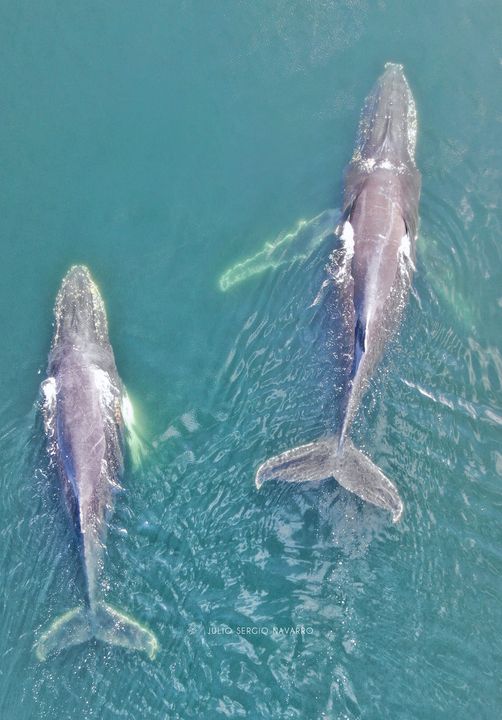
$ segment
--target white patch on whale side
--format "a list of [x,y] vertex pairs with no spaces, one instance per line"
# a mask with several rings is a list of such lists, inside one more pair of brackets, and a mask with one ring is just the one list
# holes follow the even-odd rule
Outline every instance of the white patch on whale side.
[[[349,271],[352,258],[354,254],[355,241],[354,240],[354,228],[347,219],[344,223],[340,237],[342,243],[342,247],[334,251],[330,258],[330,262],[327,268],[329,276],[337,283],[343,283]],[[313,304],[317,304],[318,299],[317,297]],[[321,291],[325,288],[324,282]]]
[[109,373],[98,367],[94,366],[92,369],[92,373],[95,386],[98,390],[102,410],[107,416],[114,417],[115,413],[115,400],[118,395],[117,389],[112,382]]
[[353,227],[348,219],[344,224],[342,233],[341,238],[343,242],[346,255],[346,260],[352,259],[354,252],[354,231]]
[[405,257],[406,258],[411,261],[411,248],[410,239],[407,233],[402,238],[400,244],[400,251]]
[[406,271],[415,270],[415,266],[412,259],[411,254],[411,244],[410,239],[408,234],[405,234],[402,238],[400,243],[399,250],[399,255],[400,261],[404,263]]
[[44,396],[44,406],[48,408],[54,408],[56,400],[57,391],[56,388],[56,379],[53,377],[48,377],[41,385],[42,392]]
[[44,400],[43,405],[44,430],[49,440],[53,440],[55,433],[55,425],[54,421],[55,417],[57,394],[57,390],[56,379],[53,377],[49,377],[41,384],[41,388]]

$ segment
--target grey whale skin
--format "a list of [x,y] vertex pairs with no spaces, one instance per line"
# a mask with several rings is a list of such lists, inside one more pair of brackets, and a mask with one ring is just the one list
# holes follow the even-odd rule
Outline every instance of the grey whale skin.
[[367,501],[390,511],[395,523],[402,517],[403,505],[395,486],[370,459],[354,446],[348,434],[369,380],[388,340],[396,329],[406,302],[414,268],[415,247],[418,229],[418,207],[421,179],[414,160],[416,137],[416,112],[414,100],[401,65],[388,63],[366,100],[361,118],[355,151],[346,172],[342,218],[337,230],[342,242],[341,252],[333,253],[328,272],[332,278],[343,278],[343,315],[349,338],[350,356],[339,431],[337,435],[287,451],[263,463],[258,469],[255,480],[258,488],[267,480],[283,480],[292,482],[317,481],[333,477],[345,488]]
[[120,488],[120,478],[123,470],[126,391],[117,372],[113,351],[109,341],[106,313],[101,296],[86,266],[73,266],[63,279],[54,308],[55,326],[48,364],[48,376],[42,385],[44,422],[50,456],[59,471],[66,507],[76,530],[86,583],[86,604],[63,613],[40,637],[35,646],[37,657],[42,661],[50,654],[94,637],[107,643],[144,651],[153,658],[159,645],[154,635],[131,617],[105,603],[100,596],[106,535],[106,518],[113,505],[115,491]]

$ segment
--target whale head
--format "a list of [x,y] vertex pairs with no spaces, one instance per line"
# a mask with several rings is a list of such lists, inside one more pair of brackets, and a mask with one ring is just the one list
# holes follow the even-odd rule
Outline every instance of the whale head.
[[103,301],[99,291],[87,267],[80,265],[73,265],[65,276],[58,293],[54,309],[55,319],[55,331],[53,344],[68,342],[75,343],[82,341],[93,342],[98,344],[108,340],[108,331],[106,313]]
[[376,82],[366,100],[361,119],[355,159],[377,164],[385,163],[398,167],[405,165],[414,166],[417,127],[415,102],[404,73],[403,66],[395,63],[387,63],[383,72]]

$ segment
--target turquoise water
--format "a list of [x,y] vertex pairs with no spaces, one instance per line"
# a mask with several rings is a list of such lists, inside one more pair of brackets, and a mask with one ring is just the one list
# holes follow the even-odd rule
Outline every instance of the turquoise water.
[[[5,0],[0,4],[1,112],[0,234],[2,243],[0,301],[0,536],[1,540],[0,717],[10,720],[182,718],[364,719],[499,718],[502,704],[502,449],[501,231],[502,95],[501,8],[497,1],[427,3],[408,0],[201,2],[33,2]],[[298,225],[340,206],[343,168],[350,158],[363,99],[387,60],[403,62],[420,113],[417,161],[423,176],[417,273],[400,335],[390,347],[362,407],[353,435],[399,487],[407,508],[399,526],[328,481],[321,489],[253,487],[254,468],[269,455],[324,434],[336,411],[335,374],[322,350],[322,316],[309,306],[319,290],[330,246]],[[53,301],[64,272],[75,261],[88,264],[105,297],[118,367],[133,400],[148,452],[139,468],[129,464],[109,530],[106,598],[149,624],[162,644],[156,660],[90,642],[39,664],[32,644],[54,616],[78,604],[84,594],[78,559],[47,460],[36,400],[49,349]],[[271,246],[273,265],[221,289],[225,272]]]

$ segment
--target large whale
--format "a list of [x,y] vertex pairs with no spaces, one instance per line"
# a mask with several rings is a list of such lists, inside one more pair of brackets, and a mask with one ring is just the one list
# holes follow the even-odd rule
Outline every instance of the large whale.
[[113,505],[114,494],[119,487],[124,463],[124,428],[129,405],[124,387],[118,375],[113,352],[109,339],[106,313],[100,293],[86,267],[74,265],[63,279],[54,308],[55,326],[48,364],[48,376],[42,385],[44,421],[50,455],[59,472],[66,506],[76,531],[86,583],[85,604],[62,614],[40,637],[35,647],[38,658],[43,660],[51,653],[88,640],[93,637],[111,644],[144,651],[153,658],[159,645],[154,635],[131,617],[105,603],[101,596],[106,534],[106,519]]
[[284,480],[292,482],[318,481],[332,476],[345,488],[367,501],[390,511],[394,521],[399,521],[403,511],[403,504],[395,486],[369,458],[354,446],[349,436],[349,431],[371,376],[388,340],[398,326],[411,284],[418,227],[418,206],[420,191],[420,175],[415,165],[416,111],[413,97],[401,66],[389,62],[366,100],[360,121],[358,138],[352,159],[346,171],[342,219],[337,229],[342,245],[341,252],[334,252],[328,269],[330,278],[344,278],[344,325],[348,328],[350,353],[340,423],[336,433],[318,441],[286,451],[262,464],[255,475],[257,488],[269,480]]

